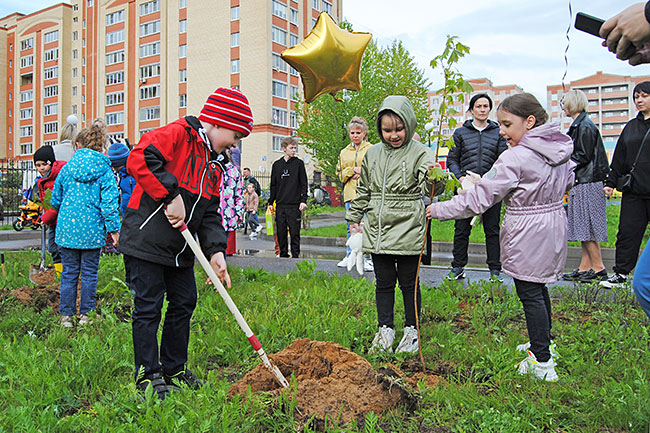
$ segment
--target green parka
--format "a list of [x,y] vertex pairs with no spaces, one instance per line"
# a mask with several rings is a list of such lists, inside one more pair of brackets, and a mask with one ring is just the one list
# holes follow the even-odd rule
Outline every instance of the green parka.
[[[361,175],[356,198],[351,201],[350,209],[346,213],[347,223],[360,223],[366,213],[363,235],[363,251],[376,254],[419,255],[425,230],[426,218],[423,197],[429,196],[433,183],[427,176],[429,166],[435,164],[435,155],[432,150],[417,141],[413,140],[417,122],[413,108],[409,100],[402,96],[388,96],[379,108],[377,126],[382,142],[374,145],[367,151],[362,164]],[[395,148],[383,139],[379,120],[384,111],[391,111],[400,117],[404,123],[406,135],[404,144],[400,148]],[[436,194],[444,190],[444,184],[436,184]]]

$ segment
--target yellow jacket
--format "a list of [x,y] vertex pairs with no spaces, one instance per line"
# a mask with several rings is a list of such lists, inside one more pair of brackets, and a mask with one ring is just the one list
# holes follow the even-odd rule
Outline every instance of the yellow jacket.
[[341,150],[337,166],[337,173],[340,180],[344,184],[343,193],[343,201],[346,202],[350,201],[356,197],[356,190],[358,185],[359,179],[351,179],[354,175],[354,167],[360,167],[366,152],[371,146],[370,142],[366,141],[359,145],[357,150],[352,143]]

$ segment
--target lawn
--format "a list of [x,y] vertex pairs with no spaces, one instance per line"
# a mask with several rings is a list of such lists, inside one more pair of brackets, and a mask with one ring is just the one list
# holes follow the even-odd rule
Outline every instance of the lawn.
[[[554,300],[554,332],[557,345],[559,382],[548,385],[517,374],[513,365],[524,357],[514,348],[527,340],[522,310],[517,297],[494,282],[477,281],[464,288],[457,282],[446,282],[437,287],[423,287],[422,336],[424,356],[428,371],[443,377],[438,387],[417,386],[419,407],[412,411],[403,408],[384,414],[377,424],[371,416],[364,422],[328,431],[399,432],[625,432],[647,431],[650,420],[650,362],[648,321],[627,290],[603,294],[585,288],[558,293]],[[131,297],[120,281],[123,271],[121,258],[103,258],[100,265],[98,305],[101,319],[87,328],[63,329],[57,324],[58,317],[52,310],[21,306],[5,292],[0,298],[0,432],[298,432],[293,405],[279,404],[264,396],[227,398],[229,386],[259,361],[221,300],[210,287],[200,285],[198,305],[192,321],[189,366],[209,383],[199,390],[173,394],[163,403],[138,397],[132,379],[131,326],[129,320]],[[291,275],[280,276],[258,269],[230,269],[234,287],[230,293],[269,354],[283,349],[296,338],[333,341],[365,357],[376,367],[391,363],[405,368],[416,359],[405,355],[366,355],[375,330],[374,288],[369,281],[314,272],[314,264],[303,261]],[[10,289],[27,284],[28,264],[38,262],[37,252],[8,254],[6,278],[0,279],[1,286]],[[396,302],[397,324],[404,318],[400,295]],[[205,281],[201,270],[197,270],[197,281]]]

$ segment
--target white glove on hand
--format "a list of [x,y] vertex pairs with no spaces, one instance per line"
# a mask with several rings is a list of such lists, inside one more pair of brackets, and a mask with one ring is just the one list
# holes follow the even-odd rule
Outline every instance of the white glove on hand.
[[356,232],[350,236],[345,245],[351,249],[350,255],[348,256],[347,267],[348,271],[352,270],[356,263],[357,272],[361,275],[363,275],[364,271],[363,255],[362,248],[363,236],[361,232]]
[[457,192],[460,194],[465,193],[467,190],[472,188],[481,181],[481,176],[475,173],[470,171],[466,171],[466,175],[463,178],[461,185],[462,189]]

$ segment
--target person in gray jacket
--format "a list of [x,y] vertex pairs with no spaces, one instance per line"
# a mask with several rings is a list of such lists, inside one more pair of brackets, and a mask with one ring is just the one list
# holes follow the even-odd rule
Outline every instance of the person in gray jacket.
[[[499,127],[497,123],[488,119],[493,103],[490,97],[484,93],[478,93],[471,98],[469,104],[469,111],[474,118],[467,121],[459,128],[454,131],[453,138],[455,146],[449,150],[447,161],[448,169],[462,182],[468,171],[475,173],[482,176],[489,171],[496,160],[508,147],[506,141],[499,133]],[[483,228],[486,240],[487,262],[491,277],[500,278],[501,265],[500,258],[499,235],[501,202],[497,202],[483,213]],[[468,261],[468,249],[472,218],[466,218],[455,221],[452,269],[448,278],[455,279],[465,278],[464,268]]]

